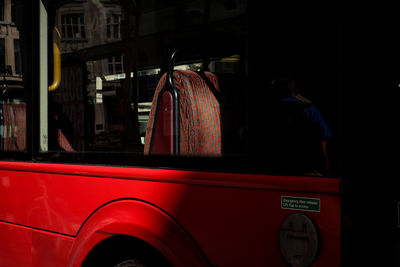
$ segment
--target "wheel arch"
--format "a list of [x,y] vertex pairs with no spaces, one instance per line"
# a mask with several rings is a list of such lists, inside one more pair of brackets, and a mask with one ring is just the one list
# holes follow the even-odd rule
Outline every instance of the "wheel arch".
[[114,235],[116,236],[109,237],[103,240],[88,252],[81,267],[106,266],[112,266],[125,261],[137,261],[146,266],[159,266],[172,267],[168,260],[156,249],[144,241],[131,236],[123,235]]
[[143,242],[156,250],[174,266],[210,266],[205,255],[190,234],[170,215],[159,207],[155,205],[139,199],[117,199],[103,205],[94,211],[85,221],[78,232],[72,250],[71,248],[70,266],[81,266],[91,251],[102,242],[106,240],[110,240],[116,237],[134,238],[138,243]]

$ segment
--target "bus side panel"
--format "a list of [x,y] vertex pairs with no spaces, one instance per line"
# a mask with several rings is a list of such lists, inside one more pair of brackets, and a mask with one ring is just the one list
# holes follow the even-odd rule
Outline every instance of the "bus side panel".
[[[30,229],[22,226],[11,224],[5,223],[0,220],[0,266],[4,267],[23,266],[32,266],[31,255],[32,244],[31,231]],[[9,216],[13,216],[10,213]]]
[[[180,205],[180,210],[185,212],[196,211],[191,213],[191,217],[180,214],[176,214],[177,218],[195,238],[200,246],[205,249],[206,254],[214,265],[219,266],[267,266],[271,264],[275,266],[288,266],[281,255],[278,238],[280,227],[287,216],[294,213],[300,212],[310,217],[318,228],[320,237],[319,255],[312,266],[340,266],[340,239],[341,235],[340,228],[340,199],[338,195],[328,194],[321,194],[317,192],[297,192],[241,189],[233,188],[213,188],[199,187],[193,190],[189,188],[184,202]],[[281,208],[281,196],[313,198],[319,199],[321,204],[320,212],[301,211]],[[292,177],[294,183],[296,177]],[[242,256],[232,256],[238,254]]]
[[[340,266],[340,211],[339,180],[326,178],[286,177],[259,175],[197,172],[90,166],[39,164],[21,164],[13,163],[13,170],[0,170],[0,178],[9,177],[12,183],[20,186],[0,187],[0,197],[2,202],[4,195],[20,197],[19,211],[15,205],[13,210],[6,205],[0,207],[0,220],[10,219],[16,223],[73,236],[76,236],[87,218],[102,206],[120,199],[133,199],[146,202],[162,210],[177,222],[196,242],[209,260],[211,264],[219,266],[265,266],[269,264],[276,266],[287,266],[280,253],[278,237],[281,224],[288,214],[301,212],[311,217],[317,226],[320,234],[320,251],[314,266]],[[283,209],[281,205],[281,196],[316,198],[320,199],[320,210],[316,212]],[[4,215],[14,213],[13,217]]]
[[32,265],[28,266],[39,267],[69,266],[70,256],[72,247],[75,239],[71,237],[55,233],[32,229]]
[[207,260],[187,233],[166,214],[161,210],[150,204],[142,201],[127,199],[113,202],[106,205],[94,213],[88,220],[80,231],[76,239],[70,259],[74,266],[80,266],[89,252],[101,241],[112,236],[123,235],[135,237],[146,242],[155,248],[171,262],[173,266],[191,266],[195,267],[208,266]]

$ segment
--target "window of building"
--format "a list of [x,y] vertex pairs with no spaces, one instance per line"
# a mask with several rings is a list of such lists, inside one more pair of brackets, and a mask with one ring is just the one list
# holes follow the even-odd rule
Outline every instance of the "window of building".
[[19,75],[23,74],[22,73],[22,62],[21,56],[20,43],[19,39],[14,39],[14,49],[15,67],[15,73]]
[[61,31],[63,40],[81,40],[86,39],[85,27],[84,14],[82,13],[74,13],[70,14],[65,14],[61,16]]
[[122,73],[124,72],[123,65],[123,56],[114,56],[109,58],[108,59],[108,70],[109,74],[115,74]]
[[121,39],[121,14],[107,14],[107,39],[113,39],[117,40]]
[[4,21],[4,13],[5,9],[4,8],[4,0],[0,0],[0,21]]
[[16,5],[14,1],[11,1],[11,16],[12,22],[16,22],[17,17],[16,16],[17,12],[16,11]]
[[3,73],[4,73],[5,69],[5,40],[4,38],[0,38],[0,72]]

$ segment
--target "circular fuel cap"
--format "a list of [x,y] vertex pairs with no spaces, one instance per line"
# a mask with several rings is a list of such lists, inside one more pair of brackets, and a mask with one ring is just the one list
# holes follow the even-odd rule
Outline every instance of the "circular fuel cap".
[[303,213],[295,213],[287,216],[281,226],[279,234],[279,243],[281,252],[284,259],[293,267],[304,267],[308,266],[316,259],[319,245],[319,240],[317,228],[311,219]]

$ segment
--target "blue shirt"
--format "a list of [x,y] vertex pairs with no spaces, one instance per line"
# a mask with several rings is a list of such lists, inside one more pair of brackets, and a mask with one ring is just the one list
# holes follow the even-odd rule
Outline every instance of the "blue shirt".
[[[309,105],[304,111],[306,116],[319,131],[321,141],[326,140],[332,137],[332,134],[330,129],[319,110],[313,105]],[[294,96],[290,96],[283,98],[279,101],[288,103],[293,102],[300,102],[300,100]]]

